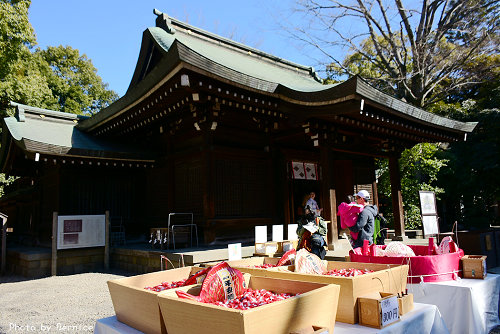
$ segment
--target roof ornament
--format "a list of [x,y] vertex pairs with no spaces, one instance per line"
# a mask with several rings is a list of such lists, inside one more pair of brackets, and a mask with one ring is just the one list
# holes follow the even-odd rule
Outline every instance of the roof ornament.
[[18,121],[19,122],[25,122],[26,118],[25,117],[25,111],[22,105],[19,104],[14,102],[10,102],[9,104],[11,107],[15,107],[15,117]]
[[323,79],[320,78],[318,74],[315,70],[314,67],[311,66],[309,69],[310,74],[314,77],[315,80],[321,83],[323,83]]
[[162,12],[155,8],[153,11],[154,14],[157,15],[156,22],[156,26],[162,28],[166,31],[171,34],[174,34],[176,31],[174,27],[172,26],[171,21],[168,15]]

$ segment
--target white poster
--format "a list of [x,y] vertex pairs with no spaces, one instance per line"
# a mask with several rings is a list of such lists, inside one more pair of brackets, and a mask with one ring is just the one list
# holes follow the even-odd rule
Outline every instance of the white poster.
[[255,243],[263,243],[267,242],[267,226],[255,226]]
[[424,215],[437,215],[436,201],[435,194],[434,192],[430,191],[419,191],[419,196],[421,208],[421,214]]
[[426,216],[422,216],[422,220],[423,230],[424,235],[435,235],[439,233],[438,221],[438,217],[434,215],[430,215]]
[[89,247],[105,246],[105,215],[80,215],[76,216],[58,216],[57,245],[57,249],[65,249]]
[[272,228],[272,241],[277,241],[275,242],[283,241],[284,228],[283,225],[273,225]]
[[241,243],[236,243],[234,244],[228,244],[228,259],[229,261],[236,260],[241,260],[242,258],[242,256]]

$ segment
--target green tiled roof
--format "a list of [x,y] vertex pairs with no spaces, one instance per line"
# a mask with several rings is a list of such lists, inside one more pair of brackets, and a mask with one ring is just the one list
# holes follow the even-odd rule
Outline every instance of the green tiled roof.
[[[471,132],[477,124],[460,122],[429,113],[392,97],[370,86],[357,76],[343,83],[335,85],[323,85],[312,67],[308,67],[296,64],[181,22],[155,10],[156,18],[156,27],[149,28],[144,32],[140,56],[129,89],[123,97],[91,118],[82,122],[78,127],[85,130],[94,128],[112,116],[120,112],[152,90],[162,80],[180,63],[188,64],[208,73],[230,81],[277,97],[298,105],[327,106],[337,99],[355,95],[359,98],[369,99],[388,108],[406,118],[458,132]],[[162,54],[161,59],[152,70],[145,71],[153,49]]]
[[152,157],[146,152],[142,152],[125,145],[121,145],[96,138],[76,128],[77,123],[87,117],[44,109],[32,107],[15,103],[10,104],[16,107],[16,116],[4,118],[4,136],[10,135],[17,145],[21,147],[24,151],[31,153],[37,152],[41,154],[76,156],[94,158],[112,158],[128,160],[146,160]]

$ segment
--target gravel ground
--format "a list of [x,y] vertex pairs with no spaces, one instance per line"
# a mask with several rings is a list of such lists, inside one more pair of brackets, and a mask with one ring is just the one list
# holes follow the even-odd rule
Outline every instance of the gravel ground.
[[17,276],[0,276],[0,333],[93,333],[95,323],[97,319],[108,317],[115,314],[106,281],[130,275],[120,272],[111,273],[88,273],[65,276],[57,276],[30,280]]

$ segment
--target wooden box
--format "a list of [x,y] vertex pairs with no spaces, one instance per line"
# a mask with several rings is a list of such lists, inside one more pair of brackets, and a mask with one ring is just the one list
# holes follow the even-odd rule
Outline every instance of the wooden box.
[[[300,295],[284,300],[246,310],[236,310],[190,300],[178,298],[174,290],[168,290],[160,293],[158,297],[161,310],[168,334],[213,333],[231,333],[252,334],[277,333],[288,334],[292,331],[302,329],[312,325],[320,327],[325,327],[333,333],[335,318],[340,287],[335,285],[285,280],[251,276],[249,275],[248,287],[254,289],[265,289],[277,293],[291,293]],[[192,294],[198,295],[201,285],[179,288]]]
[[[251,257],[239,260],[226,261],[228,265],[241,271],[248,274],[255,275],[259,276],[260,271],[265,268],[254,268],[257,266],[268,264],[276,265],[281,258],[269,257]],[[221,262],[208,262],[210,263],[201,264],[204,266],[213,266]],[[245,270],[241,270],[242,267]]]
[[477,255],[466,255],[460,260],[462,261],[463,275],[464,278],[475,278],[484,279],[487,274],[487,267],[486,262],[487,256]]
[[414,307],[414,302],[413,295],[414,294],[410,293],[398,298],[399,310],[401,316],[411,311]]
[[309,326],[300,330],[295,330],[289,333],[292,334],[333,334],[329,332],[328,328],[315,326]]
[[395,322],[399,321],[400,313],[396,294],[377,292],[358,298],[359,320],[359,324],[365,326],[377,328],[383,328]]
[[255,254],[266,255],[272,255],[276,253],[278,253],[278,242],[267,242],[263,243],[255,243]]
[[185,267],[183,268],[173,269],[129,277],[113,280],[107,282],[115,312],[118,320],[144,333],[167,333],[161,315],[157,297],[158,292],[147,290],[143,288],[159,285],[163,282],[173,282],[188,278],[192,274],[204,269],[200,267]]
[[[321,275],[295,273],[295,266],[287,266],[264,269],[253,269],[252,273],[259,276],[286,279],[324,283],[336,284],[341,286],[338,309],[336,319],[338,321],[346,323],[354,324],[358,322],[358,308],[357,301],[358,297],[374,292],[382,291],[396,294],[405,291],[408,272],[408,265],[396,265],[350,262],[327,261],[327,270],[346,268],[367,269],[373,270],[375,272],[353,277],[344,277]],[[239,267],[238,269],[243,272],[249,272],[247,268]]]
[[298,246],[298,240],[286,240],[278,242],[278,253],[284,253],[292,249],[296,249]]

